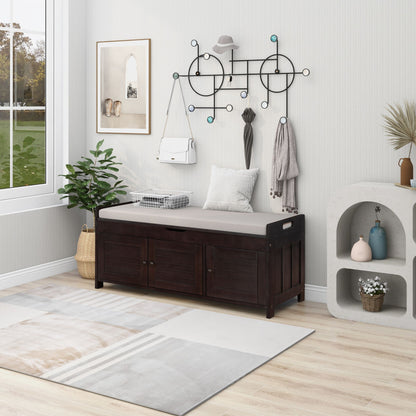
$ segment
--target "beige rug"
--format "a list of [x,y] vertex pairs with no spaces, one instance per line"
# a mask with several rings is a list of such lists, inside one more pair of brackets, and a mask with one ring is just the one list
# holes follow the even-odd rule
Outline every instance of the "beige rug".
[[98,291],[49,285],[0,298],[0,366],[9,369],[140,405],[177,415],[183,415],[189,411],[313,332],[309,329],[211,312]]

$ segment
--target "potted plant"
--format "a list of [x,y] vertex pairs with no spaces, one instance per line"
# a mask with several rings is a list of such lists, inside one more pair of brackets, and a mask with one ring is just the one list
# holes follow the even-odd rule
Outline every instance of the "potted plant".
[[385,122],[385,128],[392,144],[396,150],[410,144],[408,157],[399,159],[399,165],[401,169],[400,182],[401,185],[410,186],[410,181],[413,177],[413,166],[410,157],[413,144],[416,144],[416,104],[412,103],[406,102],[403,107],[399,105],[392,106],[388,105],[388,115],[383,115]]
[[78,207],[91,212],[93,216],[94,228],[89,228],[84,224],[82,228],[75,257],[76,258],[79,272],[82,277],[91,279],[95,278],[95,211],[97,207],[112,205],[120,202],[118,196],[127,194],[124,190],[125,186],[115,173],[120,170],[116,167],[122,163],[114,161],[117,157],[113,155],[113,149],[109,149],[101,150],[104,140],[102,140],[97,143],[95,150],[89,150],[92,157],[84,157],[79,161],[72,165],[68,163],[66,166],[68,173],[64,175],[59,175],[66,178],[68,182],[63,188],[58,189],[58,193],[62,195],[61,199],[68,198],[68,208]]
[[363,307],[364,310],[372,312],[379,312],[382,307],[384,299],[384,295],[388,292],[387,282],[381,282],[380,278],[377,276],[373,279],[368,279],[365,281],[361,278],[358,279],[359,291]]

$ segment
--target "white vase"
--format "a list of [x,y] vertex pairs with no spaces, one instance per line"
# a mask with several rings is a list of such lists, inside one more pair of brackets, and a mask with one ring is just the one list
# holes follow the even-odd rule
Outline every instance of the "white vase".
[[372,253],[371,248],[368,243],[364,241],[363,236],[361,235],[358,240],[353,246],[351,252],[351,259],[358,262],[362,262],[371,261],[372,259]]
[[110,98],[106,98],[108,99],[105,99],[105,115],[108,117],[110,117],[112,112],[113,102],[114,101]]
[[120,117],[121,109],[121,103],[122,105],[121,101],[114,101],[114,114],[116,117]]

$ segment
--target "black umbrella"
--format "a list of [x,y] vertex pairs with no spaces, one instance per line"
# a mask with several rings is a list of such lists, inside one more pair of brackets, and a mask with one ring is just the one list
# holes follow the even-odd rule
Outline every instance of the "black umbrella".
[[243,132],[244,138],[244,145],[245,159],[246,169],[249,169],[252,149],[253,139],[253,131],[251,123],[254,119],[256,115],[254,111],[250,108],[246,108],[242,113],[242,117],[245,122],[244,133]]

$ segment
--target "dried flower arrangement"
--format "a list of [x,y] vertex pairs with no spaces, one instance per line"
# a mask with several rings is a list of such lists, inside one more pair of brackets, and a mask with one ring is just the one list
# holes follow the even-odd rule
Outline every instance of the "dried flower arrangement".
[[360,294],[362,293],[367,294],[371,296],[378,295],[383,295],[387,293],[389,289],[387,283],[388,282],[381,282],[380,278],[377,275],[374,279],[370,279],[364,280],[361,278],[358,279],[359,289]]

